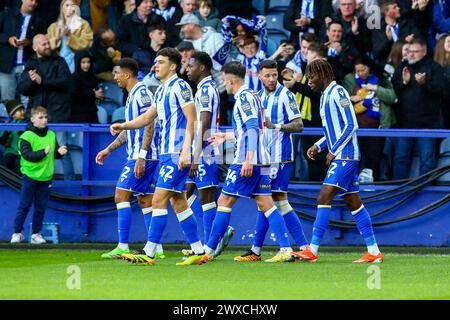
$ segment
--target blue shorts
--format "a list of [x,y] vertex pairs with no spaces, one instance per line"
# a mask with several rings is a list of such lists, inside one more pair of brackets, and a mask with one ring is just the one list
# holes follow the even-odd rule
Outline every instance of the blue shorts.
[[193,180],[189,177],[187,178],[186,183],[194,183],[198,190],[218,186],[219,182],[219,171],[218,173],[219,168],[217,162],[215,158],[211,157],[204,158],[202,157],[199,164],[198,169],[198,175]]
[[166,154],[160,156],[160,160],[159,171],[158,177],[156,185],[156,189],[161,189],[168,190],[180,193],[187,191],[185,184],[190,169],[189,167],[179,171],[178,165],[179,161],[179,154]]
[[253,175],[247,178],[240,175],[242,165],[231,164],[229,168],[223,187],[222,192],[228,196],[249,198],[253,196],[262,195],[272,195],[271,186],[271,181],[269,175],[270,167],[266,166],[263,167],[259,166],[253,166]]
[[289,184],[291,167],[291,163],[280,163],[276,164],[271,164],[270,168],[271,188],[272,192],[278,192],[287,193]]
[[327,172],[326,177],[323,183],[324,184],[338,187],[341,191],[338,193],[342,194],[353,193],[359,192],[359,183],[358,179],[359,163],[358,161],[344,160],[333,160]]
[[146,166],[144,175],[139,179],[136,178],[134,174],[134,169],[136,160],[128,160],[124,167],[116,185],[116,188],[133,192],[135,195],[152,194],[154,193],[156,181],[156,177],[158,165],[158,160],[147,160],[145,164]]

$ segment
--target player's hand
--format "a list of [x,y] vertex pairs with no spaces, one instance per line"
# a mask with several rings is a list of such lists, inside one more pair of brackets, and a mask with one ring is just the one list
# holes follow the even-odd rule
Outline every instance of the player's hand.
[[180,170],[182,170],[189,167],[191,164],[191,160],[190,153],[185,152],[181,152],[178,166]]
[[62,146],[58,148],[58,153],[63,156],[67,154],[68,151],[67,146]]
[[110,132],[112,136],[114,136],[118,134],[119,133],[124,130],[123,125],[122,123],[115,123],[110,126]]
[[208,142],[209,142],[215,147],[222,145],[225,141],[225,133],[223,132],[216,132],[218,133],[214,133],[211,137],[208,138]]
[[316,154],[318,154],[319,149],[318,149],[317,145],[314,144],[314,145],[310,147],[307,151],[306,156],[307,154],[308,159],[313,161],[315,160],[314,158]]
[[193,179],[198,176],[198,167],[199,165],[195,163],[194,162],[191,166],[189,173],[189,177],[192,179]]
[[240,174],[243,177],[251,177],[253,172],[253,164],[247,161],[244,161],[242,164],[242,166]]
[[138,158],[135,163],[134,170],[134,174],[137,179],[139,179],[144,175],[145,171],[145,159],[139,158]]
[[330,166],[331,162],[335,159],[335,155],[333,155],[333,154],[329,152],[327,155],[326,160],[326,165],[329,166]]
[[266,127],[269,129],[275,129],[275,125],[271,122],[270,118],[266,117],[265,119]]
[[109,149],[106,149],[102,150],[97,154],[95,159],[97,164],[102,165],[103,165],[105,160],[110,154],[111,153],[107,150]]

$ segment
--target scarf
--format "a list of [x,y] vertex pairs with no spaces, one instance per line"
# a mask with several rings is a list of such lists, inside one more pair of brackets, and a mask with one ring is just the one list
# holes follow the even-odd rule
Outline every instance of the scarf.
[[[368,92],[364,99],[362,104],[367,110],[365,114],[370,117],[379,120],[380,118],[380,103],[375,91],[368,91]],[[359,76],[355,74],[356,84],[358,89],[363,88],[368,84],[379,85],[379,81],[378,77],[374,75],[370,75],[365,83]]]

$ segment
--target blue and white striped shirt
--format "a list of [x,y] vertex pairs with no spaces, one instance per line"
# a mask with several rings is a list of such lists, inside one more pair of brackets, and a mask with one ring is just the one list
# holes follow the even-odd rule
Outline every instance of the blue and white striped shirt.
[[175,74],[164,83],[159,86],[155,93],[155,101],[152,107],[155,107],[158,115],[160,126],[160,146],[159,150],[161,155],[168,154],[180,153],[183,146],[187,121],[182,109],[187,105],[194,103],[193,98],[192,91],[189,85]]
[[335,156],[337,160],[360,160],[360,154],[356,132],[358,128],[357,120],[348,92],[334,81],[332,81],[322,94],[320,102],[320,113],[325,136],[315,143],[319,148],[319,152],[326,148]]
[[[152,94],[142,82],[137,82],[130,91],[125,106],[125,121],[131,121],[147,111],[147,110],[152,104],[154,99]],[[127,143],[126,147],[128,156],[128,160],[137,159],[140,151],[142,147],[142,143],[145,127],[138,129],[126,131],[127,137]],[[158,159],[158,151],[157,147],[158,143],[158,134],[156,130],[152,141],[150,150],[148,150],[146,159]]]
[[[193,144],[194,148],[199,142],[199,133],[201,130],[201,112],[211,112],[210,133],[207,135],[210,136],[219,131],[220,115],[220,100],[219,93],[216,87],[216,84],[210,75],[201,81],[198,85],[194,100],[197,114],[197,130]],[[202,156],[214,156],[219,154],[218,148],[214,148],[205,140]],[[205,138],[205,133],[202,134]]]
[[177,8],[170,6],[172,7],[165,8],[167,9],[162,10],[158,8],[153,8],[152,11],[156,14],[160,15],[161,16],[167,21],[171,20],[173,16],[176,9]]
[[239,54],[236,59],[238,61],[242,63],[246,67],[246,71],[245,82],[249,89],[253,90],[257,92],[262,89],[262,83],[259,78],[260,66],[259,68],[261,62],[267,58],[265,52],[260,50],[255,56],[256,57],[248,58],[244,54]]
[[[258,92],[264,107],[266,117],[268,117],[273,124],[286,124],[295,119],[301,118],[299,107],[296,101],[294,94],[281,84],[277,83],[276,89],[267,95],[264,89]],[[283,132],[279,130],[265,128],[265,133],[268,144],[271,163],[278,163],[289,162],[294,161],[292,137],[290,133]]]
[[256,148],[253,160],[253,164],[264,165],[270,164],[270,160],[266,140],[265,142],[264,127],[264,110],[261,102],[256,93],[244,85],[238,91],[235,95],[236,102],[234,103],[232,125],[234,132],[236,142],[235,147],[235,157],[232,164],[241,164],[246,160],[246,156],[251,147],[249,144],[249,130],[257,129],[258,133],[256,139]]

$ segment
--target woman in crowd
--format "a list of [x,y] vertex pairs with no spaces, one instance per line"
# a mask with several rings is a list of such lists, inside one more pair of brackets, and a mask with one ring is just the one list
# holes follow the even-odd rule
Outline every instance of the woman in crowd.
[[61,2],[60,13],[58,20],[50,25],[47,32],[52,50],[56,50],[66,61],[72,74],[75,70],[74,55],[76,51],[89,49],[92,45],[93,41],[93,32],[88,22],[80,17],[80,10],[78,6],[76,6],[73,0],[64,0]]

